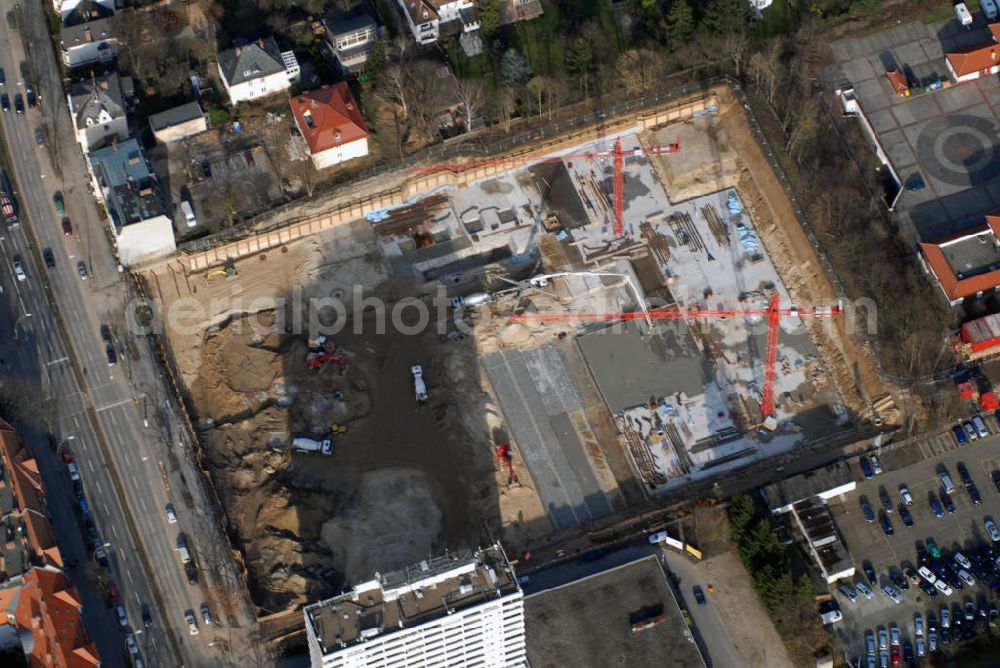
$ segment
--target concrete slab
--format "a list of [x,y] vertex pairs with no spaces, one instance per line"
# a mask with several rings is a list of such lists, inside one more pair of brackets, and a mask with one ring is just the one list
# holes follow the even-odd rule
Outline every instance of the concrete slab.
[[873,79],[883,74],[881,72],[877,73],[868,61],[864,60],[853,60],[843,65],[844,71],[853,83],[857,86],[864,81]]
[[901,45],[895,49],[895,54],[901,65],[911,65],[923,63],[927,58],[919,42],[912,42]]
[[984,110],[978,107],[985,101],[982,93],[977,86],[968,84],[954,87],[950,89],[941,91],[933,96],[938,103],[941,110],[946,113],[955,112],[961,110],[965,113],[975,113],[991,117],[992,113],[988,108]]
[[984,188],[972,188],[943,199],[943,205],[951,220],[957,222],[979,214],[988,212],[993,206],[992,200]]
[[868,118],[872,125],[879,134],[895,129],[898,125],[895,117],[890,109],[882,109],[884,110],[875,111],[868,114]]

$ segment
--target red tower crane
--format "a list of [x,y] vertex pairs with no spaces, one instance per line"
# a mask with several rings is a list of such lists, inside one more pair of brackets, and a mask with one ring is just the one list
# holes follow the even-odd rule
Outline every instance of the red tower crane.
[[509,322],[567,321],[601,322],[610,321],[650,320],[723,319],[733,317],[765,317],[768,324],[767,344],[765,358],[764,381],[760,406],[763,425],[772,430],[777,427],[774,392],[776,379],[777,348],[780,318],[793,316],[830,317],[843,314],[840,306],[818,307],[781,306],[778,293],[773,293],[766,307],[686,309],[672,307],[648,311],[600,313],[528,313],[511,316]]
[[610,151],[592,151],[576,153],[569,153],[556,156],[531,156],[473,160],[460,163],[446,163],[412,168],[411,171],[420,173],[459,172],[486,166],[493,166],[509,168],[544,163],[550,163],[576,159],[585,159],[590,161],[611,156],[613,167],[612,197],[613,219],[613,233],[616,238],[622,237],[624,230],[623,210],[624,206],[624,158],[629,157],[640,157],[647,154],[657,155],[680,152],[680,142],[646,148],[638,147],[628,150],[622,150],[621,141],[618,137]]

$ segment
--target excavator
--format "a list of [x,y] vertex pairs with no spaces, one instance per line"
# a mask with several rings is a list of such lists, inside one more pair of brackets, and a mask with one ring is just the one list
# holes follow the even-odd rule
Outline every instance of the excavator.
[[206,274],[206,279],[211,279],[219,277],[223,277],[227,279],[231,279],[239,275],[232,263],[229,263],[223,268],[211,271]]

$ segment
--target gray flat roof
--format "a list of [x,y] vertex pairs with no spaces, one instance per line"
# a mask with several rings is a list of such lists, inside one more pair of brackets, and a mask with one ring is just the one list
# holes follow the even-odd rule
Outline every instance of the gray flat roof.
[[706,358],[695,342],[686,323],[679,320],[661,325],[661,333],[644,337],[635,321],[613,326],[578,336],[579,346],[613,413],[650,402],[651,397],[663,397],[681,392],[692,398],[703,395],[705,386],[711,377]]
[[962,279],[996,270],[1000,265],[1000,249],[992,232],[987,228],[981,234],[941,246],[942,252],[952,270],[958,279]]
[[[695,644],[685,637],[686,626],[656,556],[649,556],[559,587],[528,596],[524,599],[528,659],[532,668],[564,668],[568,666],[619,666],[633,668],[672,666],[704,666],[703,660]],[[638,631],[633,631],[633,624],[660,621]]]
[[149,117],[149,123],[154,132],[160,130],[184,123],[203,116],[203,112],[198,102],[190,102],[153,115]]
[[769,508],[773,511],[784,507],[813,497],[851,482],[855,478],[847,461],[839,461],[829,465],[787,478],[762,488],[762,493]]

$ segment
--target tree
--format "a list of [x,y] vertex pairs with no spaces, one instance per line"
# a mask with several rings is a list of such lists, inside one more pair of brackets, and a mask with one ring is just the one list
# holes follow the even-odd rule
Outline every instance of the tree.
[[543,95],[549,88],[551,84],[550,80],[546,77],[538,75],[532,78],[527,84],[528,91],[534,96],[537,101],[537,112],[539,116],[543,113]]
[[736,32],[744,32],[748,29],[752,15],[750,5],[746,0],[711,0],[705,13],[703,24],[710,34],[717,35],[726,35]]
[[509,133],[516,108],[516,95],[513,89],[505,87],[498,90],[493,97],[493,105],[505,133]]
[[658,53],[644,49],[639,50],[631,49],[619,55],[616,64],[617,78],[624,84],[627,94],[639,94],[651,88],[656,78],[656,74],[660,65]]
[[515,48],[509,48],[504,53],[501,59],[500,66],[500,79],[501,85],[512,87],[525,84],[532,76],[532,70],[522,55]]
[[566,66],[569,73],[573,76],[577,78],[580,90],[583,91],[586,97],[588,94],[588,79],[593,63],[593,52],[589,43],[582,38],[578,38],[574,43],[572,48],[566,57]]
[[499,0],[479,0],[479,9],[480,31],[485,42],[490,43],[495,39],[499,31],[500,21]]
[[695,27],[695,23],[693,11],[687,0],[674,0],[671,4],[666,16],[668,44],[673,48],[675,43],[680,43],[689,39],[694,32]]
[[459,99],[465,124],[466,131],[470,131],[472,123],[479,114],[483,103],[485,99],[485,88],[483,82],[477,79],[461,79],[456,81],[456,93]]
[[365,70],[369,77],[377,82],[381,73],[387,64],[388,58],[388,45],[386,41],[382,40],[376,40],[365,64]]

